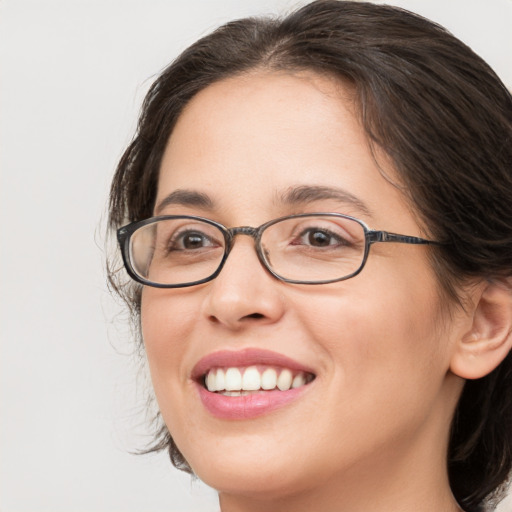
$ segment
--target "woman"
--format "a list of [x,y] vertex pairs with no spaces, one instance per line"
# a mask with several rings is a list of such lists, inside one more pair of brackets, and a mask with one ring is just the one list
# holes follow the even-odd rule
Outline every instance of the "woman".
[[140,327],[163,424],[152,449],[167,449],[175,466],[193,473],[219,491],[221,511],[286,510],[355,511],[475,511],[497,501],[511,469],[512,219],[512,97],[489,67],[466,46],[438,26],[404,10],[364,3],[322,0],[311,3],[282,20],[247,19],[229,23],[191,46],[157,78],[144,103],[137,133],[121,160],[111,189],[110,224],[118,236],[130,283],[111,266],[111,282],[127,301]]

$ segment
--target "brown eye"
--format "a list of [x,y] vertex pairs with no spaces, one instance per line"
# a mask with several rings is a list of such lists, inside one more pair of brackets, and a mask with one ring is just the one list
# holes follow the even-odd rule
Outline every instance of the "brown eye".
[[171,246],[171,250],[192,250],[201,249],[207,247],[212,247],[216,245],[210,237],[203,233],[199,231],[185,231],[187,232],[182,232],[176,237],[172,241]]
[[346,241],[338,235],[326,229],[308,228],[302,232],[298,238],[292,245],[301,245],[313,247],[324,247],[346,245]]
[[310,245],[320,247],[327,246],[332,244],[332,235],[322,231],[312,231],[307,234],[307,240]]
[[206,244],[207,246],[207,241],[203,235],[199,233],[190,233],[182,237],[182,244],[184,249],[196,249],[202,247]]

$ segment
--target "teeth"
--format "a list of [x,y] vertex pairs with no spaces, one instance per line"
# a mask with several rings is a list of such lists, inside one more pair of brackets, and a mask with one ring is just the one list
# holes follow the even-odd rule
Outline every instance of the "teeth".
[[240,370],[237,368],[228,368],[225,374],[225,387],[226,391],[238,391],[242,389],[242,376]]
[[242,384],[242,389],[249,391],[256,390],[260,389],[261,385],[261,379],[259,371],[256,367],[250,367],[245,370],[243,375]]
[[272,390],[277,388],[281,391],[286,391],[290,389],[303,386],[311,381],[313,376],[300,372],[293,374],[291,370],[283,368],[280,372],[274,368],[267,368],[262,372],[255,366],[250,366],[244,370],[235,367],[223,369],[219,368],[210,370],[205,377],[205,386],[211,392],[220,392],[227,396],[240,396],[263,390]]
[[262,389],[266,390],[270,390],[275,388],[277,384],[277,371],[271,368],[267,368],[263,373],[261,377],[261,385]]
[[293,378],[293,379],[291,387],[294,388],[300,387],[304,385],[305,385],[306,381],[305,380],[304,374],[300,373]]
[[281,391],[285,391],[289,390],[292,384],[292,379],[293,377],[291,371],[287,369],[284,369],[280,374],[277,380],[277,386]]
[[214,374],[212,375],[215,375],[215,383],[213,389],[212,387],[212,391],[218,391],[225,390],[225,374],[223,370],[221,369],[217,369],[216,376],[214,372],[209,372]]
[[217,390],[216,381],[216,374],[213,372],[209,372],[206,379],[206,386],[208,390]]

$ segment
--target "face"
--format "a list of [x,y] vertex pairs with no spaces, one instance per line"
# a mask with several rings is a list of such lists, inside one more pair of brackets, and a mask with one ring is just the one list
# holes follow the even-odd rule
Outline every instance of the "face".
[[[363,272],[347,281],[323,285],[291,285],[273,278],[259,262],[252,237],[239,235],[220,275],[209,283],[183,289],[144,288],[142,299],[142,329],[154,387],[162,415],[177,445],[197,475],[223,493],[275,497],[342,481],[373,481],[380,486],[387,475],[435,457],[435,464],[444,464],[444,442],[460,386],[448,372],[456,329],[444,319],[436,279],[427,261],[427,247],[392,243],[373,245]],[[170,137],[161,166],[155,214],[187,214],[210,218],[227,226],[257,226],[283,215],[313,212],[339,212],[362,219],[369,227],[414,236],[425,236],[399,190],[382,177],[356,115],[351,91],[337,82],[310,74],[255,73],[212,84],[189,103]],[[298,387],[287,390],[260,390],[242,397],[207,391],[203,385],[206,374],[218,370],[243,374],[248,367],[271,380],[289,370]],[[378,163],[389,176],[394,172],[382,156]]]

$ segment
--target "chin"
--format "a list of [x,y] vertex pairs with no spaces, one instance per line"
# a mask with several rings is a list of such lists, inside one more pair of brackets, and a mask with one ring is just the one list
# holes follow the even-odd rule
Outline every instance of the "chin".
[[307,481],[290,471],[289,463],[287,468],[277,467],[269,467],[265,469],[258,467],[251,467],[251,463],[241,464],[237,467],[225,467],[222,463],[214,468],[199,468],[197,476],[209,486],[215,489],[220,493],[245,496],[249,498],[265,500],[271,499],[276,500],[303,491],[308,487]]

